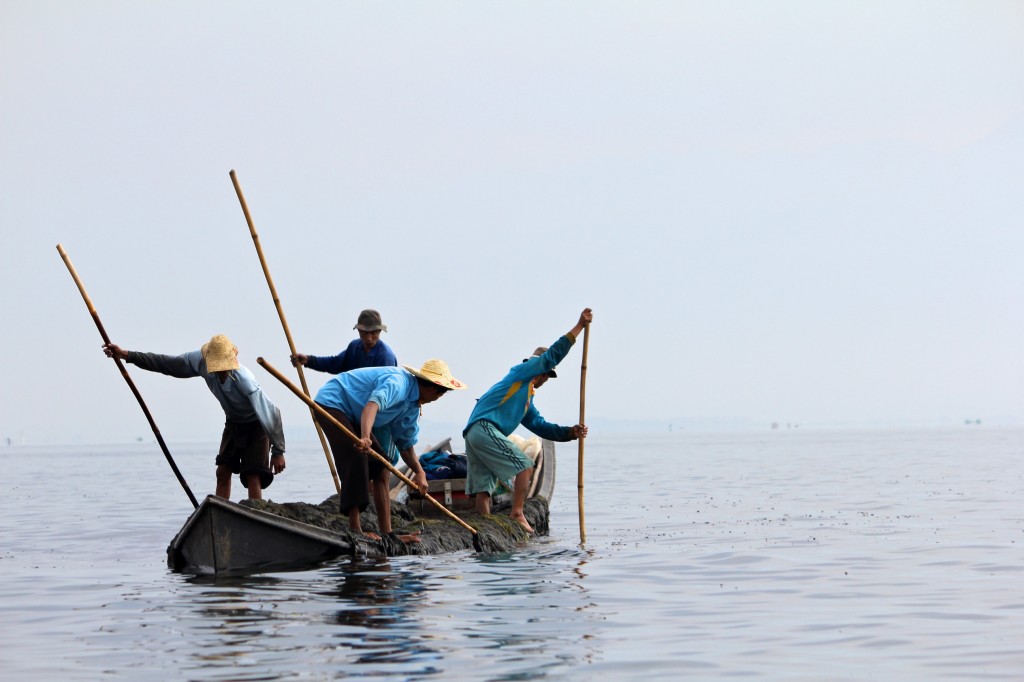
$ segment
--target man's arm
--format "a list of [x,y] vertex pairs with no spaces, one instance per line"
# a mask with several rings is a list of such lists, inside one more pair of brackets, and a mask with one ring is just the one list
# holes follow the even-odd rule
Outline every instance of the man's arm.
[[574,439],[573,431],[574,427],[561,426],[547,421],[542,417],[536,407],[531,404],[528,408],[526,414],[521,422],[521,424],[533,433],[543,438],[558,442],[566,442]]
[[582,332],[586,324],[589,324],[593,318],[592,310],[589,308],[585,308],[582,312],[577,323],[568,333],[574,340],[577,339]]
[[366,403],[361,414],[360,421],[360,432],[359,436],[360,444],[359,448],[365,452],[370,452],[372,442],[371,437],[373,427],[380,408],[377,402],[371,400]]
[[587,324],[592,320],[592,312],[590,308],[585,308],[581,314],[576,325],[553,343],[542,355],[529,358],[518,371],[519,376],[534,376],[548,372],[554,369],[566,356]]
[[190,378],[199,376],[198,368],[202,357],[200,350],[176,356],[125,350],[113,343],[103,345],[104,353],[109,357],[116,357],[121,360],[137,366],[143,369],[163,374],[177,378]]
[[332,374],[338,374],[344,371],[347,355],[347,351],[343,351],[336,356],[306,356],[305,366],[311,369]]

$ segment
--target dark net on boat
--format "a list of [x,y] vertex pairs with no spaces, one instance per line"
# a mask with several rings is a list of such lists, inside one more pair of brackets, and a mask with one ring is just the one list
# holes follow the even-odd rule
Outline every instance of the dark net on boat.
[[[476,544],[471,532],[449,518],[440,516],[415,515],[406,504],[391,501],[392,533],[375,542],[367,536],[350,533],[348,526],[348,517],[340,515],[338,495],[334,495],[319,504],[301,503],[278,503],[268,500],[244,500],[242,505],[334,532],[349,540],[358,554],[385,556],[428,555],[472,549],[486,553],[501,553],[511,551],[528,543],[530,535],[507,515],[508,505],[494,506],[492,515],[484,516],[473,513],[461,513],[459,517],[478,531]],[[527,500],[524,507],[525,516],[538,535],[546,535],[549,530],[549,509],[546,500],[540,497]],[[364,532],[380,533],[377,516],[372,504],[361,515],[361,525]],[[403,542],[402,536],[418,535],[419,542]]]

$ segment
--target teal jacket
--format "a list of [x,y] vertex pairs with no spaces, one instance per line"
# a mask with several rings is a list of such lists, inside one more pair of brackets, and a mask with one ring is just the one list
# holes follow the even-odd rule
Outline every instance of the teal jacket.
[[504,435],[509,436],[520,424],[540,437],[555,441],[571,441],[571,428],[546,422],[534,405],[534,393],[531,382],[534,377],[553,370],[568,353],[576,339],[569,333],[558,339],[543,355],[532,357],[526,361],[512,367],[504,378],[488,390],[478,401],[470,417],[463,434],[477,421],[489,421]]

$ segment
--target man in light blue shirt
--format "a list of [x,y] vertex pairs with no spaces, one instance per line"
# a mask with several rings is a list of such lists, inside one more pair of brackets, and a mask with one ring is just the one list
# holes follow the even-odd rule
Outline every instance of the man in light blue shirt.
[[[317,418],[330,443],[338,473],[343,482],[340,498],[340,512],[349,517],[350,530],[362,533],[360,515],[369,505],[371,489],[381,533],[392,533],[390,512],[389,485],[390,471],[375,458],[367,457],[371,447],[381,453],[380,444],[373,435],[378,428],[386,427],[402,458],[413,473],[415,482],[421,493],[426,493],[426,477],[414,449],[419,433],[418,421],[421,406],[434,401],[451,390],[461,390],[467,387],[452,376],[446,363],[435,359],[426,361],[420,370],[406,365],[402,368],[380,367],[356,369],[336,375],[325,384],[316,395],[315,401],[348,430],[359,437],[358,446],[330,421],[319,416]],[[370,538],[379,539],[374,533],[366,533]]]
[[275,475],[285,469],[283,425],[279,409],[266,397],[251,371],[237,362],[238,350],[226,335],[216,335],[198,350],[175,356],[125,350],[114,344],[103,345],[107,357],[115,357],[144,369],[178,378],[202,377],[224,410],[226,421],[219,453],[216,459],[216,496],[230,499],[232,474],[238,474],[251,499],[262,499],[262,490],[270,486]]

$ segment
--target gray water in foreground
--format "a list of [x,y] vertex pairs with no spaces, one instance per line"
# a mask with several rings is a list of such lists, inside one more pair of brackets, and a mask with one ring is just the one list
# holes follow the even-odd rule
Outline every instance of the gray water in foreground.
[[[585,491],[588,543],[579,546],[575,444],[561,444],[551,535],[509,555],[480,556],[469,553],[372,561],[342,559],[314,570],[211,581],[169,573],[164,550],[192,509],[156,445],[0,448],[4,483],[0,506],[0,678],[7,680],[321,680],[347,677],[490,680],[575,679],[696,679],[849,680],[1024,679],[1024,431],[967,426],[951,431],[766,431],[762,433],[593,436],[587,441]],[[321,501],[334,491],[317,443],[288,451],[289,468],[266,493],[274,501]],[[212,443],[170,447],[197,498],[213,490]]]

